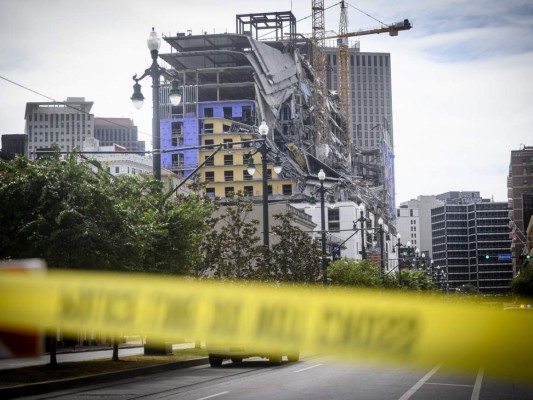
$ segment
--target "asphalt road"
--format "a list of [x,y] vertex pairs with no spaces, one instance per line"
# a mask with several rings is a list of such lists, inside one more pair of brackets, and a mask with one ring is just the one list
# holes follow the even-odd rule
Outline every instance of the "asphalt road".
[[419,400],[423,399],[484,400],[522,400],[533,399],[533,385],[521,385],[499,381],[485,377],[482,370],[468,374],[452,373],[439,366],[427,370],[392,367],[375,367],[357,363],[341,363],[315,356],[302,358],[298,363],[284,363],[280,366],[273,366],[265,360],[257,358],[246,360],[238,365],[226,361],[220,369],[207,366],[194,367],[82,387],[30,397],[26,399],[107,399],[111,398],[130,399],[169,399],[200,400],[215,399],[219,400],[238,399],[303,399],[307,400],[348,399]]

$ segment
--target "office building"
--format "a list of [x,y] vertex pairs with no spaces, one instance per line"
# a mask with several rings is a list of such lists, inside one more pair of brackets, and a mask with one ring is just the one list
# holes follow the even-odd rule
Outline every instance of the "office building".
[[533,214],[533,146],[523,146],[518,150],[511,151],[511,158],[507,183],[508,189],[508,194],[509,216],[511,223],[511,252],[513,256],[513,269],[515,274],[518,273],[522,263],[519,257],[531,250],[526,247],[526,230]]
[[132,119],[126,118],[97,118],[94,119],[94,137],[99,140],[100,146],[111,146],[116,145],[123,146],[127,151],[134,152],[145,152],[145,141],[138,141],[138,131]]
[[403,243],[411,242],[412,246],[419,248],[421,253],[424,253],[427,257],[432,257],[432,245],[431,214],[431,209],[442,205],[444,201],[437,198],[439,196],[431,196],[421,195],[414,199],[404,202],[397,208],[396,219],[396,227],[401,236]]
[[7,159],[11,159],[18,155],[25,155],[27,148],[27,135],[21,134],[3,134],[1,137],[1,154],[3,158]]
[[30,159],[35,159],[35,152],[39,149],[49,149],[55,144],[62,152],[68,152],[74,149],[83,150],[83,141],[94,138],[94,116],[90,112],[94,102],[87,101],[82,97],[69,97],[65,102],[30,102],[26,104],[25,118],[26,122],[25,128],[25,132],[27,136],[27,146],[26,153]]
[[431,210],[433,266],[444,268],[446,272],[448,286],[450,290],[458,289],[465,285],[473,285],[483,293],[505,293],[509,292],[511,280],[513,276],[512,259],[510,252],[511,244],[507,203],[503,202],[491,202],[476,196],[472,197],[450,196],[446,195],[442,198],[453,197],[457,202],[450,201]]
[[[349,76],[351,105],[350,109],[352,150],[352,162],[353,174],[360,177],[365,181],[374,186],[381,187],[381,195],[393,215],[395,209],[394,148],[392,97],[391,58],[390,53],[379,53],[361,52],[359,42],[353,42],[349,48]],[[339,51],[337,47],[327,47],[326,52],[328,69],[327,80],[328,90],[339,91],[339,68],[338,55]]]

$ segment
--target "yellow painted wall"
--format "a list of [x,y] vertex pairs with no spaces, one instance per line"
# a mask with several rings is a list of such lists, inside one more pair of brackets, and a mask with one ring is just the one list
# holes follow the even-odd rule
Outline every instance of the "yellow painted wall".
[[[210,166],[206,165],[200,169],[201,182],[206,183],[206,188],[215,188],[215,195],[219,197],[225,197],[225,188],[229,187],[233,187],[235,192],[244,191],[244,186],[253,186],[253,196],[258,196],[262,195],[262,179],[261,154],[257,153],[252,157],[256,166],[256,171],[253,176],[253,180],[244,180],[244,171],[247,170],[247,162],[243,162],[243,156],[253,150],[253,148],[244,148],[239,145],[235,145],[230,149],[224,149],[218,152],[214,158],[214,166]],[[252,139],[251,134],[223,132],[223,124],[231,125],[231,122],[223,119],[211,118],[206,118],[204,123],[212,123],[214,126],[213,133],[205,133],[201,134],[201,145],[207,145],[206,140],[213,140],[213,144],[215,145],[224,143],[224,139],[231,139],[235,142]],[[294,190],[295,181],[291,179],[280,179],[274,170],[274,165],[269,163],[268,167],[272,172],[272,179],[268,179],[268,185],[272,186],[272,195],[283,195],[283,185],[291,185],[293,192]],[[199,159],[200,163],[204,161],[205,157],[213,153],[213,150],[200,150]],[[233,155],[233,165],[224,165],[224,155]],[[224,171],[233,171],[233,181],[224,181]],[[206,172],[214,172],[214,182],[206,182]]]

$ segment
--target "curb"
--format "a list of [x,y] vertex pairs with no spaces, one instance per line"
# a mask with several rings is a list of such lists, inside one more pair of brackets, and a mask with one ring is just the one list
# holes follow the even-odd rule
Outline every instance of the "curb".
[[163,372],[208,364],[208,357],[175,362],[154,366],[135,368],[114,372],[75,378],[30,384],[29,385],[0,388],[0,398],[5,399],[9,399],[36,395],[73,388],[78,386],[102,383],[122,379]]

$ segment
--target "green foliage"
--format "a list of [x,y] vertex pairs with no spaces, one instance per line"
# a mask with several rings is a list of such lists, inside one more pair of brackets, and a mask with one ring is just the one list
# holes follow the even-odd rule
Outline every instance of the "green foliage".
[[201,257],[197,262],[197,276],[212,277],[227,279],[254,279],[256,275],[255,261],[263,257],[264,252],[258,236],[257,236],[259,221],[254,219],[250,219],[249,216],[253,208],[252,202],[245,199],[244,194],[239,192],[226,204],[223,214],[217,218],[211,218],[207,222],[211,228],[199,246]]
[[430,277],[426,273],[425,271],[420,270],[406,269],[402,269],[401,276],[401,282],[398,286],[402,289],[405,289],[418,291],[435,290],[436,288]]
[[520,274],[511,280],[511,290],[514,295],[519,296],[529,297],[533,297],[533,265],[529,265],[522,268]]
[[368,260],[357,261],[345,258],[345,259],[338,260],[329,264],[328,269],[328,282],[333,285],[364,287],[374,288],[383,286],[378,265]]
[[314,283],[320,280],[322,274],[320,262],[320,252],[316,247],[312,238],[298,227],[291,223],[295,218],[290,214],[277,214],[273,218],[281,223],[272,227],[272,232],[277,236],[279,241],[272,246],[270,254],[270,262],[268,268],[263,275],[264,279],[285,282],[299,282]]
[[171,273],[187,273],[191,268],[196,252],[196,247],[205,229],[204,219],[213,211],[211,206],[195,196],[170,201],[163,191],[161,182],[134,176],[111,177],[104,169],[92,170],[99,163],[80,161],[73,152],[64,162],[57,157],[42,157],[35,161],[20,157],[9,163],[0,165],[0,221],[0,259],[37,257],[44,259],[51,268],[105,269]]
[[328,268],[328,279],[331,284],[336,285],[360,287],[375,288],[403,289],[419,291],[434,290],[435,286],[428,275],[424,271],[408,269],[402,269],[401,276],[401,280],[398,274],[381,276],[378,265],[368,260],[357,261],[349,259],[343,259],[331,263]]

